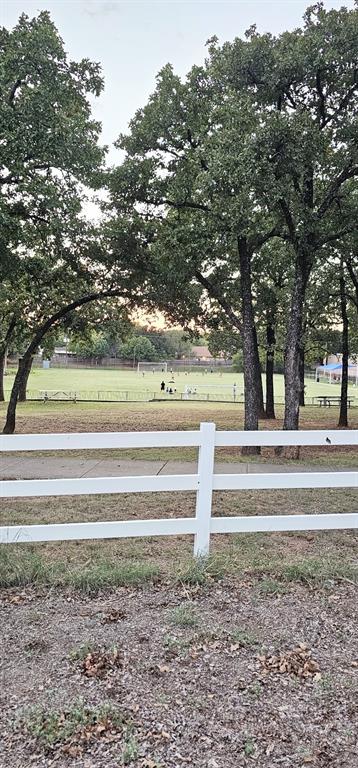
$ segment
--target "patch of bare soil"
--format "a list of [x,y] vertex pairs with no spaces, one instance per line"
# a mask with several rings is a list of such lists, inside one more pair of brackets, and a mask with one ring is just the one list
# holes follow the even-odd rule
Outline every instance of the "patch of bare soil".
[[327,589],[310,589],[294,583],[285,593],[263,594],[256,579],[226,579],[221,582],[194,587],[159,584],[142,589],[122,588],[94,599],[55,590],[41,593],[30,590],[3,592],[1,601],[2,667],[0,764],[9,768],[52,766],[59,768],[118,768],[124,764],[138,768],[244,768],[255,765],[259,768],[306,768],[356,768],[358,761],[358,687],[357,588],[349,582],[333,584]]

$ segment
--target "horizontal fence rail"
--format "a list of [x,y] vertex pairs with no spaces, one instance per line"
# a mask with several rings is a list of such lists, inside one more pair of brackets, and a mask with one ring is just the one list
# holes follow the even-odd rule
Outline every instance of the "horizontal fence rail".
[[176,491],[193,491],[198,489],[197,475],[184,474],[172,476],[168,475],[115,477],[66,479],[3,481],[0,484],[0,497],[68,496],[148,492]]
[[0,451],[8,452],[19,451],[32,451],[94,449],[148,448],[200,446],[201,442],[200,431],[141,432],[109,433],[83,433],[16,435],[0,435]]
[[[0,435],[0,452],[27,451],[67,450],[88,449],[180,447],[200,446],[202,442],[201,431],[189,431],[138,432],[74,433],[38,434]],[[214,424],[214,447],[241,446],[260,446],[264,447],[287,446],[311,446],[358,445],[358,430],[319,430],[281,431],[277,430],[247,431],[216,431]]]
[[212,517],[212,492],[216,491],[317,488],[358,488],[358,471],[284,472],[244,474],[214,474],[214,448],[228,446],[358,446],[358,430],[266,431],[217,431],[214,424],[202,423],[199,431],[61,434],[43,435],[0,435],[0,451],[7,452],[94,449],[108,449],[178,447],[199,447],[197,474],[119,477],[0,481],[0,497],[20,498],[28,497],[185,491],[196,492],[196,517],[186,518],[76,523],[4,526],[0,527],[0,543],[16,543],[154,536],[164,536],[190,534],[194,535],[194,556],[206,556],[209,552],[211,534],[228,533],[347,529],[358,528],[358,511],[354,513],[222,517]]

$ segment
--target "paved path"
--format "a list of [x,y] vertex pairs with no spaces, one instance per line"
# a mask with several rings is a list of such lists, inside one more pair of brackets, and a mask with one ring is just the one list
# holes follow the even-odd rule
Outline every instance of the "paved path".
[[[185,461],[165,461],[143,460],[95,459],[59,457],[39,458],[33,457],[13,458],[10,456],[0,459],[0,480],[25,479],[34,479],[87,477],[123,476],[173,474],[195,474],[197,470],[197,463]],[[265,472],[289,472],[332,471],[332,468],[313,466],[304,466],[300,464],[284,464],[286,465],[252,462],[239,462],[233,463],[215,462],[215,472],[222,474],[256,473]],[[351,468],[344,468],[345,471],[356,470],[356,466]]]

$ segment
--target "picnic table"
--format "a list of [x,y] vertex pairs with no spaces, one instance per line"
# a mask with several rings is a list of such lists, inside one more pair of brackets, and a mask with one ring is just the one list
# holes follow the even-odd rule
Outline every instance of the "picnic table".
[[[341,397],[339,396],[322,395],[317,397],[320,407],[328,407],[335,406],[340,406],[341,402]],[[347,400],[348,408],[350,408],[354,398],[348,397]]]
[[69,400],[77,403],[77,393],[72,391],[48,390],[40,390],[40,394],[44,402],[51,400]]

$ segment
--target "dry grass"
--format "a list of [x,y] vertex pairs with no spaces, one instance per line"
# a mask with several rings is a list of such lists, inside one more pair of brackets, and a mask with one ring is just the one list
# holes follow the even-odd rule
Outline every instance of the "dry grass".
[[[357,554],[358,534],[352,531],[333,532],[220,535],[212,537],[212,558],[203,575],[201,563],[195,564],[192,559],[192,536],[182,536],[161,538],[60,542],[33,545],[7,546],[0,555],[0,583],[4,586],[19,583],[70,585],[91,591],[127,583],[137,584],[154,578],[195,582],[228,574],[238,575],[246,573],[296,579],[334,578],[338,575],[355,579],[357,575]],[[181,516],[192,516],[194,512],[193,494],[148,494],[120,497],[120,506],[117,497],[105,497],[15,500],[7,501],[2,512],[2,523],[71,522]],[[292,513],[350,511],[357,509],[357,493],[353,491],[320,491],[304,490],[299,496],[293,491],[265,492],[259,507],[256,493],[215,493],[213,513],[217,515]]]
[[[118,583],[155,577],[176,578],[176,574],[191,571],[192,537],[52,543],[20,548],[11,567],[14,548],[7,548],[6,558],[2,560],[2,584],[15,583],[27,552],[31,552],[30,563],[22,565],[27,573],[23,581],[46,581],[66,584],[110,586]],[[99,408],[88,404],[29,404],[19,407],[18,432],[105,431],[147,429],[190,429],[199,427],[200,420],[213,420],[219,428],[242,428],[242,408],[230,404],[220,408],[214,403],[103,405]],[[218,571],[281,574],[303,562],[302,569],[325,572],[337,573],[337,562],[349,574],[356,559],[357,534],[347,531],[329,533],[281,534],[213,537],[213,550]],[[0,524],[75,522],[194,516],[195,506],[194,493],[163,493],[126,495],[24,499],[5,499],[1,507]],[[301,514],[305,513],[356,512],[358,508],[358,493],[351,488],[294,491],[280,490],[274,491],[218,492],[214,494],[213,515]],[[357,458],[356,448],[303,448],[301,461],[333,467],[355,466]],[[306,428],[333,428],[337,418],[333,410],[306,408],[303,412],[301,425]],[[154,458],[196,458],[195,450],[154,450],[118,452],[96,452],[102,455]],[[239,452],[232,449],[217,450],[217,458],[221,460],[240,460]],[[280,420],[261,424],[263,428],[280,428]],[[272,451],[264,449],[262,460],[274,460]],[[352,421],[358,426],[358,414],[352,411]],[[40,565],[31,561],[32,554],[40,559]],[[135,569],[144,563],[148,565],[148,570]],[[94,452],[82,452],[87,458]]]
[[[150,430],[185,430],[198,429],[201,421],[212,421],[216,423],[217,429],[243,429],[243,409],[241,405],[208,403],[145,403],[119,404],[61,403],[33,403],[29,402],[18,406],[17,432],[22,433],[135,431]],[[113,451],[109,450],[78,452],[61,452],[62,456],[67,455],[105,458],[110,457],[174,460],[196,460],[196,449],[189,448],[177,449],[165,448],[157,449],[148,449]],[[332,467],[351,467],[357,463],[358,452],[356,448],[346,446],[328,447],[305,447],[301,449],[300,461]],[[301,411],[301,429],[333,429],[337,427],[338,413],[336,408],[326,409],[307,407]],[[223,448],[216,451],[216,458],[221,461],[241,461],[240,449]],[[278,407],[276,421],[263,421],[260,425],[262,429],[282,429],[282,408]],[[284,459],[277,460],[272,449],[263,449],[261,460],[280,463],[285,463]],[[352,409],[350,413],[350,428],[358,428],[358,409]],[[5,406],[0,404],[0,416],[5,410]],[[47,452],[51,455],[58,455],[53,452]]]
[[[4,499],[1,506],[0,517],[0,525],[13,525],[43,523],[61,523],[160,518],[191,517],[195,516],[195,494],[190,492],[154,493],[86,496],[45,497],[18,499]],[[279,490],[230,492],[216,491],[213,496],[213,516],[290,514],[314,514],[356,511],[358,504],[358,493],[356,489],[326,489]]]

